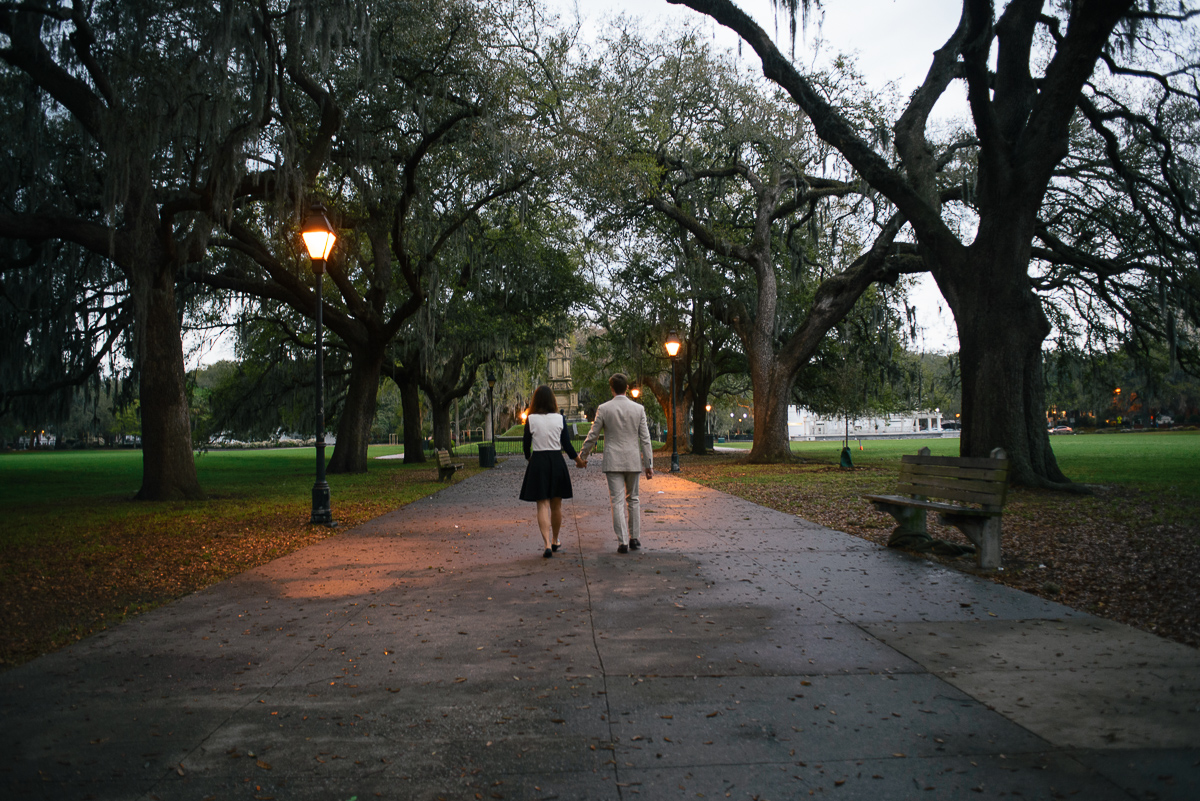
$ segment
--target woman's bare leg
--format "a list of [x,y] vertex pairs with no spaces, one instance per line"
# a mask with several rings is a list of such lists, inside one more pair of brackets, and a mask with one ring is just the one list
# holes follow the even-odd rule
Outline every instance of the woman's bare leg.
[[545,548],[549,549],[551,546],[551,526],[552,514],[551,509],[552,499],[546,499],[537,501],[537,520],[540,531],[545,544]]
[[550,519],[553,536],[553,545],[559,545],[559,535],[562,523],[562,498],[549,498]]

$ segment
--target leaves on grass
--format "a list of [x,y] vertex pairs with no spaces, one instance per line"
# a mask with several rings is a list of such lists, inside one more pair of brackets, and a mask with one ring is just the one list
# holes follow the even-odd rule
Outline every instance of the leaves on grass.
[[[379,470],[373,486],[361,494],[374,500],[353,500],[349,491],[334,502],[336,529],[309,525],[310,507],[307,491],[298,494],[294,502],[228,497],[190,504],[150,504],[112,499],[102,514],[89,514],[99,502],[76,515],[54,517],[53,531],[13,539],[0,552],[0,668],[16,665],[160,605],[266,563],[383,514],[442,487],[431,479],[431,468]],[[26,528],[37,525],[37,509],[28,507],[20,511],[33,521]]]

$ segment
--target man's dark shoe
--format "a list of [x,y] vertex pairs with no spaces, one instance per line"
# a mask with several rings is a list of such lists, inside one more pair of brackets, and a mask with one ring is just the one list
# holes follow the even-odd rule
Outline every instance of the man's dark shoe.
[[640,549],[641,545],[640,540],[636,538],[632,538],[629,543],[630,550],[636,550]]
[[626,554],[629,550],[628,546],[622,543],[623,544],[619,544],[617,551],[620,554]]

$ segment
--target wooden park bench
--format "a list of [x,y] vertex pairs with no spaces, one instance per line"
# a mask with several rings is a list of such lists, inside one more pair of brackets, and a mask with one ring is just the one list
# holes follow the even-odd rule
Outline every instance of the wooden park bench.
[[448,451],[444,449],[437,450],[438,468],[438,481],[449,481],[457,471],[463,469],[465,463],[452,463],[450,455]]
[[991,458],[947,457],[931,457],[929,448],[922,448],[917,455],[903,455],[896,495],[865,495],[876,509],[893,515],[899,525],[891,537],[893,541],[916,537],[931,541],[926,529],[926,511],[938,512],[939,523],[956,527],[975,545],[979,566],[984,569],[1000,568],[1000,541],[1002,508],[1006,497],[1009,463],[1006,453],[998,448],[992,451]]

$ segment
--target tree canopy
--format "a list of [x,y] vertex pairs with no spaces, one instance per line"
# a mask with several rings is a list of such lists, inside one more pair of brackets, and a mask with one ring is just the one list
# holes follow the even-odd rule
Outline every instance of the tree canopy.
[[[1165,388],[1200,370],[1197,172],[1197,10],[1136,0],[1109,3],[963,0],[959,21],[915,92],[901,104],[866,90],[847,58],[803,66],[729,0],[676,0],[736,31],[760,59],[760,77],[689,29],[647,36],[626,19],[588,39],[529,0],[514,3],[418,0],[296,0],[260,5],[100,0],[94,3],[0,3],[0,327],[0,414],[68,417],[77,388],[96,398],[102,376],[136,379],[145,464],[140,498],[200,497],[192,460],[194,387],[185,379],[181,329],[205,306],[237,316],[243,361],[208,397],[226,418],[265,429],[286,424],[266,397],[305,404],[317,308],[329,330],[337,440],[330,471],[361,472],[383,377],[397,384],[411,458],[419,458],[418,393],[425,393],[436,443],[448,445],[451,404],[475,397],[481,365],[520,362],[523,381],[536,353],[577,328],[599,333],[593,355],[607,368],[627,370],[666,407],[669,382],[660,342],[672,328],[684,336],[672,429],[704,431],[703,408],[727,375],[745,376],[752,391],[755,462],[788,460],[787,405],[844,411],[927,397],[921,356],[903,353],[905,275],[929,271],[954,314],[961,346],[949,372],[962,386],[963,455],[1007,449],[1021,483],[1068,488],[1045,434],[1049,342],[1066,377],[1077,349],[1097,351]],[[320,297],[295,231],[312,202],[324,203],[340,235]],[[932,108],[956,85],[964,90],[971,119],[956,129],[931,124]],[[820,12],[820,3],[779,0],[788,16]],[[237,406],[253,386],[263,411]]]
[[[1103,169],[1112,171],[1132,213],[1148,227],[1172,231],[1172,244],[1191,243],[1195,217],[1187,185],[1186,153],[1172,147],[1165,114],[1142,114],[1143,106],[1121,100],[1148,91],[1158,96],[1149,103],[1161,113],[1194,93],[1195,59],[1170,59],[1170,41],[1181,54],[1193,50],[1195,13],[1184,2],[1171,11],[1131,0],[1107,3],[1011,0],[998,15],[990,0],[964,0],[957,28],[932,58],[925,79],[893,122],[888,139],[872,139],[774,44],[766,32],[729,0],[669,0],[708,15],[739,34],[761,58],[764,75],[784,89],[821,139],[837,149],[869,185],[894,204],[913,232],[922,258],[955,316],[960,341],[963,382],[963,455],[985,455],[999,445],[1011,455],[1014,481],[1033,485],[1066,486],[1067,479],[1057,467],[1044,426],[1045,403],[1041,369],[1041,349],[1052,328],[1042,299],[1036,293],[1036,257],[1048,252],[1080,274],[1105,283],[1105,273],[1124,272],[1126,261],[1106,265],[1100,255],[1053,247],[1054,228],[1072,217],[1057,215],[1050,199],[1062,184],[1062,167],[1071,154],[1080,152],[1079,124],[1087,124],[1106,145]],[[956,141],[938,143],[929,132],[930,113],[937,102],[956,83],[966,88],[972,128]],[[1157,140],[1142,181],[1123,156],[1125,144],[1135,144],[1130,156]],[[1093,77],[1099,63],[1114,81],[1143,84],[1129,95],[1106,90],[1108,81]],[[957,161],[970,166],[969,182],[951,185],[947,167]],[[1169,210],[1157,225],[1147,221],[1153,196]],[[798,3],[782,2],[794,19]],[[970,225],[959,225],[964,210]]]

